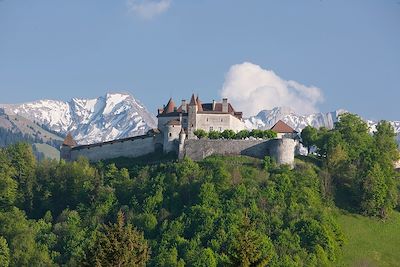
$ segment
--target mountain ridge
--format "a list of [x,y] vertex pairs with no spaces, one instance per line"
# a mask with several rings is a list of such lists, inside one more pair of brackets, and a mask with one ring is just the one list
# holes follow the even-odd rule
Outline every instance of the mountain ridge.
[[[0,106],[6,113],[21,116],[41,125],[46,129],[53,131],[64,136],[70,131],[79,144],[85,144],[101,142],[144,134],[150,129],[156,127],[156,117],[150,112],[146,108],[142,103],[129,94],[125,93],[108,93],[102,96],[90,99],[84,98],[73,98],[69,101],[49,100],[40,100],[19,104],[4,104]],[[245,127],[249,129],[269,129],[279,120],[283,121],[299,132],[305,127],[309,125],[317,128],[324,127],[330,129],[334,127],[334,123],[338,121],[338,117],[347,111],[343,109],[339,109],[331,112],[323,113],[322,112],[306,115],[298,115],[295,111],[288,107],[277,107],[270,110],[262,110],[256,115],[244,119]],[[400,121],[391,121],[397,134],[397,139],[400,145]],[[376,129],[377,121],[369,120],[365,120],[369,126],[372,132]]]
[[6,104],[0,105],[8,114],[16,114],[41,124],[63,135],[70,132],[80,144],[86,144],[96,142],[102,142],[114,139],[143,134],[148,130],[156,126],[155,116],[147,110],[143,104],[142,104],[131,95],[122,93],[106,93],[108,94],[93,99],[79,98],[73,98],[69,101],[51,100],[40,100],[19,104]]

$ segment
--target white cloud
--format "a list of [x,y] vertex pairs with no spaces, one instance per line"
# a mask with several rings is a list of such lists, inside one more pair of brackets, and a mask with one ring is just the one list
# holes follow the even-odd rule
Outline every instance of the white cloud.
[[150,19],[166,11],[167,11],[170,6],[171,2],[171,0],[127,0],[127,5],[130,11],[134,13],[136,15],[144,19]]
[[221,93],[222,97],[227,97],[235,106],[236,110],[243,111],[245,116],[255,115],[260,111],[266,109],[271,109],[275,107],[289,107],[299,114],[310,114],[318,111],[316,105],[324,100],[321,90],[314,86],[306,86],[295,81],[285,80],[278,76],[274,71],[261,68],[260,66],[249,62],[244,63],[231,66],[226,76]]

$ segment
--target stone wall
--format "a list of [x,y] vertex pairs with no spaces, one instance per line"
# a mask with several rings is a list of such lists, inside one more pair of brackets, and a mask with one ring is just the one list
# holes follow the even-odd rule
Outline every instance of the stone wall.
[[295,152],[296,142],[294,139],[288,138],[283,138],[281,139],[272,139],[268,141],[268,145],[270,156],[273,157],[278,164],[287,164],[293,166],[294,164],[294,158]]
[[294,162],[294,154],[296,142],[292,139],[285,139],[259,140],[212,140],[208,139],[192,140],[186,140],[180,155],[180,158],[186,156],[194,160],[201,160],[212,155],[244,155],[257,158],[263,158],[268,155],[274,158],[278,164],[288,164],[293,166]]
[[133,138],[123,141],[118,140],[114,142],[110,142],[99,144],[94,145],[80,146],[72,149],[70,158],[72,161],[76,160],[80,155],[87,158],[93,162],[106,159],[110,159],[120,157],[137,157],[145,155],[151,153],[155,152],[155,141],[153,136],[142,136],[140,137]]

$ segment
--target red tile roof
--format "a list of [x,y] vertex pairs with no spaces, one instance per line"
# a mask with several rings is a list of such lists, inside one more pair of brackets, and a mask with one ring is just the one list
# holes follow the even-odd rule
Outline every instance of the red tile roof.
[[190,105],[197,105],[196,100],[194,95],[193,93],[189,104]]
[[77,143],[73,138],[71,134],[72,133],[68,133],[65,139],[64,138],[63,146],[67,146],[72,147],[77,146]]
[[198,111],[203,111],[202,103],[201,102],[198,96],[197,96],[196,100],[198,109]]
[[281,120],[279,120],[271,129],[271,130],[276,132],[277,133],[297,133],[296,131],[284,122]]
[[163,111],[163,114],[170,113],[175,111],[175,104],[172,98],[170,98],[167,105]]

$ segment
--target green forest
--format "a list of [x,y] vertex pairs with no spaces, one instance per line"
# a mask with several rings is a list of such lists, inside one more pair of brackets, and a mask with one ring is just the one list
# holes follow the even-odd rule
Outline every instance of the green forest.
[[344,248],[350,240],[340,222],[345,220],[337,214],[344,212],[368,220],[389,221],[399,213],[399,173],[395,171],[393,163],[400,158],[394,132],[389,122],[380,122],[375,133],[371,135],[367,125],[356,115],[344,114],[332,130],[306,127],[301,134],[303,144],[311,151],[310,156],[298,156],[294,170],[287,166],[277,166],[272,158],[257,159],[241,156],[229,157],[213,156],[197,162],[186,159],[179,161],[172,155],[151,155],[137,159],[122,158],[103,162],[91,163],[82,158],[75,162],[36,160],[29,144],[19,143],[0,149],[0,266],[233,266],[337,266],[344,256]]

